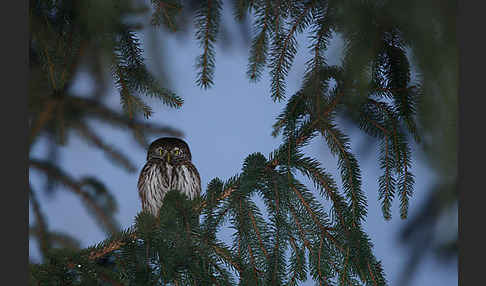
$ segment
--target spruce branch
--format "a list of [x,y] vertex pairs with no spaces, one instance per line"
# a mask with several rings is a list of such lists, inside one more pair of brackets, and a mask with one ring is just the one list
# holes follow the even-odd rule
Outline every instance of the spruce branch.
[[[381,164],[383,169],[390,168],[394,165],[395,171],[398,175],[398,183],[400,198],[401,202],[400,207],[401,219],[406,218],[408,206],[408,197],[412,195],[414,181],[413,174],[407,171],[411,164],[410,156],[411,152],[403,131],[400,130],[398,125],[399,115],[395,114],[392,108],[383,102],[376,101],[372,99],[368,99],[368,101],[377,107],[386,119],[387,124],[394,131],[388,133],[392,136],[393,150],[395,157],[393,161],[390,157],[388,162],[383,162],[383,153],[380,158]],[[380,200],[383,196],[383,208],[385,219],[390,217],[388,208],[393,198],[395,180],[390,173],[385,173],[384,177],[380,177]],[[385,192],[384,188],[389,183],[390,191]],[[388,192],[389,196],[385,195]]]
[[179,131],[167,126],[153,124],[138,120],[134,118],[132,119],[111,109],[101,104],[96,100],[74,96],[69,96],[65,98],[65,102],[84,110],[85,113],[104,121],[123,128],[127,127],[144,132],[149,133],[165,134],[175,136],[182,136],[183,134]]
[[312,36],[313,43],[310,45],[313,50],[313,56],[306,64],[306,71],[303,80],[303,91],[313,95],[315,99],[315,113],[320,115],[321,109],[321,98],[328,86],[328,77],[330,74],[325,67],[326,64],[324,56],[324,51],[326,50],[328,41],[331,36],[331,32],[328,18],[320,7],[316,7],[314,17],[317,18],[312,33],[316,35]]
[[[48,252],[42,252],[44,257],[48,257],[48,255],[53,251],[51,250],[59,247],[68,249],[79,250],[80,248],[80,242],[71,236],[65,233],[59,232],[50,231],[46,233],[49,238],[51,245],[51,247]],[[35,237],[41,242],[41,236],[45,235],[38,225],[33,226],[29,227],[29,236],[31,235]]]
[[[340,283],[340,284],[344,284],[345,280],[343,279],[347,279],[347,268],[349,260],[349,252],[350,248],[348,247],[346,251],[346,255],[344,260],[344,266],[342,270],[342,272],[340,272],[340,278],[341,276]],[[349,285],[349,282],[348,283]]]
[[29,197],[35,217],[36,221],[36,230],[37,230],[40,247],[40,249],[44,256],[48,253],[52,246],[50,233],[49,232],[45,218],[40,208],[40,205],[37,199],[36,195],[32,189],[30,182],[29,184]]
[[409,166],[411,164],[409,160],[410,152],[408,147],[403,154],[403,170],[400,176],[398,184],[399,188],[400,200],[400,215],[402,219],[407,218],[408,213],[409,197],[412,195],[413,191],[414,178],[413,174],[408,171]]
[[182,99],[169,90],[162,88],[149,71],[144,63],[143,52],[140,42],[135,32],[129,30],[125,30],[116,38],[118,39],[112,57],[112,74],[119,89],[122,101],[126,108],[129,112],[142,111],[147,118],[151,116],[151,109],[140,99],[132,94],[139,93],[144,95],[162,100],[163,103],[174,108],[179,108],[183,103]]
[[57,128],[59,131],[59,138],[58,142],[62,145],[64,145],[66,141],[66,123],[64,117],[65,112],[64,103],[62,99],[61,99],[58,105],[57,111],[56,114]]
[[149,118],[152,114],[151,108],[147,105],[140,99],[131,94],[131,91],[128,86],[128,83],[123,72],[122,73],[123,67],[117,65],[116,70],[116,84],[119,88],[121,101],[123,108],[129,116],[129,118],[133,118],[137,112],[142,111],[145,118]]
[[324,57],[324,51],[326,50],[329,39],[331,35],[330,22],[328,12],[327,10],[325,13],[321,7],[317,7],[314,17],[317,19],[314,23],[313,35],[314,34],[312,38],[314,41],[311,46],[313,47],[314,51],[314,55],[311,63],[312,69],[314,74],[316,75],[319,68],[325,64]]
[[277,40],[272,51],[272,58],[270,64],[272,68],[271,74],[272,76],[272,82],[271,84],[272,90],[271,98],[275,101],[279,101],[285,98],[285,78],[292,64],[294,58],[297,51],[296,46],[295,32],[302,32],[307,27],[309,20],[309,11],[315,3],[315,1],[309,1],[305,6],[303,10],[300,14],[294,21],[293,25],[291,26],[282,42],[281,40]]
[[199,7],[196,13],[195,19],[196,33],[195,37],[200,43],[200,45],[203,49],[203,53],[197,59],[196,66],[199,71],[196,81],[197,85],[205,89],[209,88],[213,84],[213,80],[215,64],[215,60],[214,43],[216,42],[216,38],[219,31],[221,3],[219,0],[208,0]]
[[255,263],[255,259],[252,252],[251,246],[248,243],[248,250],[250,258],[250,262],[253,270],[255,282],[257,283],[260,272],[256,267]]
[[318,268],[319,282],[321,286],[322,284],[323,279],[325,281],[326,280],[325,277],[323,278],[323,275],[321,271],[321,253],[323,241],[323,236],[321,233],[320,238],[318,254],[318,263],[317,270]]
[[104,151],[104,153],[108,155],[111,159],[120,164],[124,167],[127,171],[132,172],[136,171],[136,168],[129,158],[122,153],[118,151],[104,142],[88,125],[82,122],[78,122],[75,128],[79,131],[82,138],[87,140],[88,142],[93,144],[97,147]]
[[95,260],[100,258],[110,253],[119,249],[123,246],[127,244],[128,241],[132,241],[138,238],[136,232],[132,232],[123,240],[121,239],[112,241],[106,245],[100,250],[94,250],[90,252],[89,251],[88,258],[90,260]]
[[383,141],[384,149],[381,156],[382,164],[382,168],[384,167],[385,171],[383,175],[379,179],[379,199],[382,200],[382,211],[384,216],[387,220],[391,219],[391,203],[394,197],[395,187],[395,180],[391,172],[393,165],[389,156],[389,140],[387,136]]
[[400,117],[403,118],[406,125],[409,131],[417,142],[419,141],[419,137],[417,133],[414,117],[416,110],[415,104],[416,100],[414,91],[417,86],[409,86],[411,75],[410,66],[403,43],[401,42],[396,30],[394,30],[387,34],[388,43],[385,46],[383,52],[387,55],[386,59],[388,60],[387,64],[386,75],[388,79],[386,88],[392,91],[392,95]]
[[399,145],[398,122],[398,118],[394,113],[391,107],[384,102],[380,102],[372,99],[367,100],[374,105],[387,117],[390,127],[394,131],[391,135],[393,138],[393,142],[397,172],[400,172],[401,166],[400,168],[401,156],[402,152]]
[[[296,243],[295,239],[291,236],[290,235],[289,240],[293,251],[291,259],[293,258],[293,265],[290,267],[294,268],[292,272],[293,272],[291,279],[289,283],[291,285],[296,285],[297,281],[296,282],[297,278],[300,281],[305,281],[305,270],[303,264],[305,264],[305,257],[302,256],[305,254],[300,255],[300,250],[296,244]],[[296,277],[299,276],[298,278]]]
[[177,28],[175,24],[175,16],[182,10],[182,6],[178,2],[174,1],[152,0],[152,5],[155,9],[154,13],[152,14],[151,23],[154,26],[160,26],[163,20],[167,26],[172,32],[176,32]]
[[390,93],[394,94],[393,93],[406,91],[413,90],[419,87],[416,85],[411,85],[413,86],[405,87],[395,88],[391,88],[377,87],[372,89],[372,92],[377,91]]
[[[51,59],[49,53],[48,49],[48,45],[46,41],[43,41],[43,51],[45,56],[47,60],[47,65],[50,82],[53,90],[57,90],[57,86],[55,78],[54,67]],[[49,24],[47,19],[45,16],[45,20],[47,24],[48,27],[49,25]]]
[[265,248],[263,244],[263,242],[259,231],[257,227],[255,219],[250,209],[248,209],[248,214],[251,220],[253,228],[257,236],[260,247],[266,257],[268,258],[268,253]]
[[[217,202],[221,201],[231,196],[231,194],[238,188],[229,188],[225,190],[224,190],[222,194],[216,201]],[[205,201],[204,200],[196,210],[197,213],[201,213],[202,210],[207,207],[207,202]]]
[[32,142],[33,143],[35,138],[46,124],[52,117],[55,109],[59,102],[57,100],[51,99],[44,104],[46,105],[42,112],[38,115],[37,119],[34,124],[31,128],[29,139],[29,146],[32,146]]
[[258,4],[254,2],[258,2],[260,1],[250,0],[233,0],[233,5],[234,11],[233,13],[237,21],[241,21],[245,19],[246,15],[247,12],[251,12],[251,10]]
[[274,43],[279,43],[280,40],[279,39],[281,36],[281,21],[280,23],[282,8],[281,10],[282,7],[280,1],[281,0],[276,0],[276,2],[274,6],[273,5],[274,11],[274,24],[275,22],[274,31],[274,39],[275,37]]
[[296,145],[299,145],[309,138],[312,133],[312,132],[321,122],[329,117],[335,110],[337,105],[338,105],[340,97],[344,94],[338,93],[333,99],[330,105],[325,112],[314,119],[308,128],[308,130],[313,130],[309,132],[304,134],[296,139]]
[[299,235],[305,246],[308,248],[309,252],[312,252],[311,245],[309,241],[308,240],[307,241],[306,234],[303,229],[300,221],[296,214],[296,212],[292,205],[290,205],[289,208],[290,212],[295,223],[298,229],[299,233]]
[[216,245],[212,245],[212,246],[216,253],[226,261],[232,266],[240,273],[242,272],[242,267],[231,258],[231,252],[226,249],[224,249]]
[[349,151],[348,138],[341,134],[339,130],[332,125],[328,125],[323,128],[322,133],[329,145],[332,153],[337,154],[339,159],[338,163],[341,170],[341,174],[343,181],[343,185],[345,193],[351,201],[351,204],[353,216],[353,226],[359,225],[366,215],[366,209],[367,203],[361,188],[361,179],[360,170],[356,159]]
[[111,217],[111,214],[105,212],[101,206],[95,201],[93,197],[88,194],[85,190],[83,190],[80,184],[56,166],[53,165],[48,162],[38,160],[34,159],[30,159],[29,164],[30,166],[35,168],[46,173],[46,175],[52,177],[53,179],[62,183],[76,194],[79,195],[83,202],[93,211],[97,218],[101,221],[103,226],[111,233],[114,233],[118,231],[118,227],[113,217]]
[[[395,124],[394,118],[388,118],[390,114],[379,112],[382,108],[377,102],[373,100],[374,105],[379,106],[378,110],[366,108],[369,105],[365,105],[361,118],[365,120],[360,122],[361,128],[371,135],[376,137],[381,138],[380,154],[379,158],[380,168],[384,170],[383,175],[379,177],[379,199],[382,204],[382,211],[385,219],[387,220],[391,219],[391,204],[393,200],[395,191],[395,179],[392,170],[398,168],[395,166],[399,163],[393,159],[393,151],[401,152],[396,146],[395,150],[390,150],[389,145],[397,142],[396,133],[396,129],[393,130],[394,134],[393,143],[391,138],[392,134],[382,125],[386,125],[392,128]],[[396,154],[397,158],[401,154]],[[371,126],[367,124],[371,122]]]
[[331,240],[336,246],[338,248],[342,250],[342,246],[340,246],[335,238],[328,232],[330,229],[326,227],[323,226],[317,218],[316,214],[314,212],[309,205],[305,200],[302,195],[296,188],[294,185],[291,185],[291,188],[297,196],[302,204],[306,209],[309,214],[310,214],[315,223],[319,228],[323,234]]
[[65,67],[62,72],[60,81],[63,85],[64,89],[72,84],[74,77],[85,54],[86,49],[88,43],[82,39],[78,39],[78,35],[74,33],[78,31],[73,30],[69,34],[69,49],[66,53],[66,58],[71,58],[71,62],[69,66],[66,62]]
[[[116,240],[110,243],[99,251],[92,251],[89,255],[89,259],[93,260],[104,256],[114,251],[119,249],[127,243],[125,242],[120,240]],[[229,197],[236,189],[237,188],[228,188],[222,193],[220,197],[216,199],[216,203],[223,200]],[[196,213],[201,213],[203,209],[207,207],[208,203],[204,200],[195,210]],[[131,241],[137,238],[137,236],[136,232],[132,232],[128,237]]]
[[318,162],[310,158],[303,158],[296,161],[295,167],[303,174],[311,179],[315,184],[320,192],[324,191],[323,196],[328,199],[330,198],[333,203],[333,209],[338,215],[342,227],[346,227],[344,213],[346,206],[343,199],[338,192],[338,190],[335,182],[329,174],[325,173]]
[[121,282],[115,280],[111,278],[107,275],[103,273],[100,273],[100,278],[104,281],[108,282],[112,285],[117,286],[123,286],[123,284],[119,283]]
[[264,5],[263,14],[262,13],[262,8],[258,6],[256,8],[256,16],[257,18],[254,25],[254,29],[258,31],[256,36],[253,38],[249,53],[250,53],[248,61],[247,75],[251,80],[256,81],[260,79],[263,69],[265,65],[268,51],[268,38],[270,35],[269,25],[270,19],[271,5],[270,0],[266,0]]
[[275,242],[274,252],[272,254],[273,257],[269,259],[273,260],[274,267],[270,269],[274,270],[269,274],[273,274],[271,278],[272,279],[271,282],[274,286],[275,285],[279,282],[277,276],[279,272],[278,271],[278,267],[280,264],[279,257],[279,253],[278,253],[280,246],[280,238],[278,230],[276,233]]
[[284,112],[283,112],[277,116],[277,122],[273,124],[272,137],[276,137],[281,131],[283,127],[285,131],[288,127],[293,120],[291,119],[301,117],[305,109],[304,107],[305,103],[304,98],[304,93],[298,92],[292,96],[289,100],[285,108]]
[[367,264],[369,273],[372,279],[373,283],[374,286],[377,286],[378,285],[373,274],[373,270],[372,272],[369,262]]

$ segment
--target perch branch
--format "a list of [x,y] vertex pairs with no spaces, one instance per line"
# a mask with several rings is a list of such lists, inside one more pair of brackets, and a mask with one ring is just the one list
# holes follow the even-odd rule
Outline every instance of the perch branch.
[[[104,247],[100,250],[95,250],[91,252],[88,256],[89,260],[94,260],[104,256],[107,254],[119,249],[126,244],[126,241],[117,240],[108,244],[108,245]],[[222,195],[216,201],[220,201],[229,197],[236,189],[232,188],[228,188],[228,189],[224,191]],[[204,201],[198,206],[197,211],[199,214],[206,206],[207,208],[207,203],[208,202]],[[132,239],[136,239],[138,234],[134,233],[129,236],[131,240]]]

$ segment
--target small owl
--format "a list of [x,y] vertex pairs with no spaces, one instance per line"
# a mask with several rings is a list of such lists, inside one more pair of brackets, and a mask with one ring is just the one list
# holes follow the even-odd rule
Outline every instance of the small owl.
[[187,143],[180,139],[176,138],[164,138],[159,138],[150,144],[147,155],[147,160],[140,174],[138,184],[138,190],[142,205],[142,209],[148,211],[157,217],[165,195],[170,190],[177,190],[185,194],[191,199],[193,199],[201,194],[201,185],[199,173],[195,166],[191,163],[191,154]]

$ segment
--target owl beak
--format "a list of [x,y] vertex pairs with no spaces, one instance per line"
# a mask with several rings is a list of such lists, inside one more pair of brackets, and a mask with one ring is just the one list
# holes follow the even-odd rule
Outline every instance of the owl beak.
[[167,162],[170,163],[170,152],[167,152]]

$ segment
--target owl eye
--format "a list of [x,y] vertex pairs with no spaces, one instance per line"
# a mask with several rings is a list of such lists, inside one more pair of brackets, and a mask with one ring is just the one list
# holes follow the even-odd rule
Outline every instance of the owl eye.
[[173,152],[175,155],[179,155],[181,152],[179,151],[181,150],[177,148],[173,150]]
[[164,149],[160,148],[158,149],[158,153],[161,157],[162,156],[163,150]]

